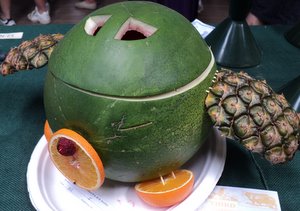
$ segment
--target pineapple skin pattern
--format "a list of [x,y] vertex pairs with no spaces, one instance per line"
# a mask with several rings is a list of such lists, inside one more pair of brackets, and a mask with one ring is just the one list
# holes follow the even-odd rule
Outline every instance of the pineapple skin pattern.
[[27,70],[35,68],[40,68],[47,64],[52,52],[59,41],[63,39],[64,36],[61,34],[52,34],[48,35],[41,35],[32,40],[24,41],[18,46],[10,49],[10,50],[6,56],[5,60],[1,63],[0,68],[0,73],[4,76],[8,75],[21,70]]
[[239,141],[246,149],[260,154],[272,164],[284,163],[292,159],[299,146],[300,134],[300,118],[287,101],[284,96],[280,94],[276,94],[266,82],[261,80],[256,80],[243,71],[238,73],[225,69],[216,72],[212,86],[209,88],[207,96],[205,100],[205,105],[215,127],[219,129],[224,136]]

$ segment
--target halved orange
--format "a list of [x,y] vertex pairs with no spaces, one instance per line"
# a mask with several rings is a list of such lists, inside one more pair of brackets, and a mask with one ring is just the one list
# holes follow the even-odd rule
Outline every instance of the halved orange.
[[157,207],[165,207],[174,205],[182,201],[192,192],[194,183],[194,177],[192,172],[184,169],[180,169],[162,177],[152,180],[139,183],[135,185],[135,189],[137,194],[142,200],[150,205]]
[[52,129],[51,129],[49,124],[47,120],[46,119],[44,126],[44,134],[47,141],[48,143],[50,141],[51,137],[53,134],[53,133]]
[[103,184],[105,176],[104,168],[101,160],[98,154],[87,140],[79,134],[71,130],[67,129],[61,129],[53,134],[48,145],[49,154],[54,164],[57,168],[67,179],[75,184],[80,187],[89,190],[94,190],[99,188]]

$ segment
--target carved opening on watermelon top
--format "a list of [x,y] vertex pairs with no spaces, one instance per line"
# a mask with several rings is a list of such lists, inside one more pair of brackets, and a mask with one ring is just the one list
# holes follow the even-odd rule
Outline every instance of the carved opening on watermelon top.
[[89,35],[95,36],[99,31],[101,28],[111,16],[112,15],[100,15],[98,16],[92,16],[87,19],[84,28],[85,32]]
[[130,18],[126,20],[126,22],[122,25],[120,29],[115,36],[115,39],[120,40],[139,40],[144,39],[150,36],[156,32],[157,30],[157,28],[145,23],[131,17]]

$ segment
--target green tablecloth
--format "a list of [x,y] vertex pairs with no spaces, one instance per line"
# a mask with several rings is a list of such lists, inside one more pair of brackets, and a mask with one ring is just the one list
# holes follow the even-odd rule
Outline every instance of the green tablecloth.
[[[27,166],[32,152],[37,142],[43,134],[43,128],[45,117],[43,106],[43,86],[45,74],[47,67],[38,70],[26,71],[5,77],[0,77],[0,147],[1,151],[0,156],[0,210],[35,210],[31,204],[27,190],[26,177]],[[253,156],[232,141],[228,141],[228,148],[226,162],[224,171],[218,185],[265,189],[278,191],[282,210],[297,210],[300,206],[300,154],[298,153],[293,161],[285,165],[272,166],[256,155]],[[245,69],[249,74],[255,76],[260,79],[266,79],[274,90],[278,90],[282,86],[290,81],[300,75],[300,50],[290,44],[284,39],[283,34],[291,27],[285,26],[263,26],[251,28],[255,37],[263,52],[262,61],[261,65],[253,68]],[[0,33],[7,32],[24,32],[23,40],[32,39],[40,34],[55,33],[66,33],[73,25],[52,25],[42,26],[38,25],[32,26],[0,27]],[[0,49],[6,51],[20,43],[22,40],[0,40]]]

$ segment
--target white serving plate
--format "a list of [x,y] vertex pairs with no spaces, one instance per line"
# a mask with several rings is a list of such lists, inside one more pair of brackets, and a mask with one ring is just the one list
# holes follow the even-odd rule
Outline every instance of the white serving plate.
[[27,171],[27,185],[30,199],[34,207],[38,210],[44,211],[48,211],[91,210],[153,210],[157,211],[164,210],[196,210],[207,198],[213,190],[217,183],[223,171],[226,155],[226,142],[224,138],[220,136],[216,130],[213,130],[209,138],[193,158],[181,168],[190,169],[194,174],[195,178],[194,191],[181,203],[168,208],[155,208],[148,205],[141,201],[135,193],[133,183],[124,183],[113,181],[106,179],[102,187],[95,191],[86,191],[69,182],[55,167],[50,159],[47,148],[47,142],[44,136],[40,139],[31,156]]

